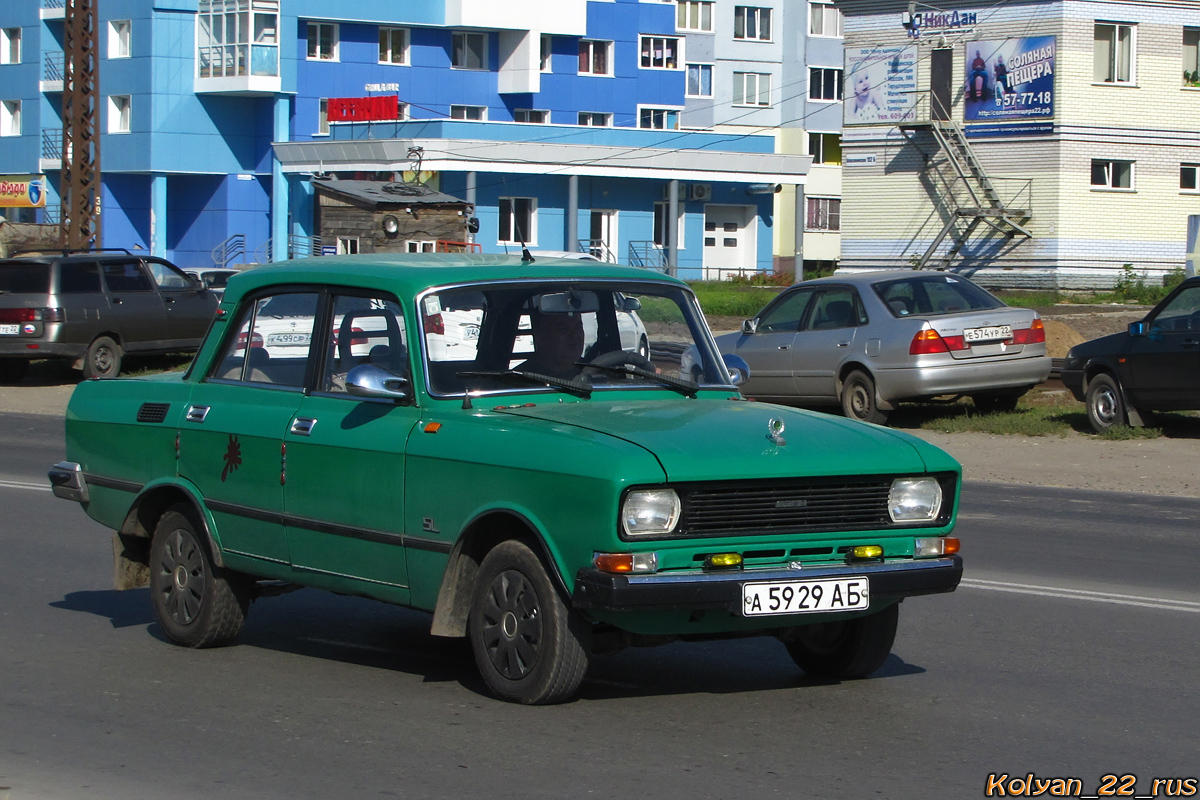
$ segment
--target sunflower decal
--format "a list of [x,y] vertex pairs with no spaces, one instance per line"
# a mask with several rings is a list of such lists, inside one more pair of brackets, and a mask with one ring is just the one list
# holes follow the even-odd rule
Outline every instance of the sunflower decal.
[[223,457],[224,465],[221,475],[221,481],[225,482],[229,474],[237,470],[242,463],[241,449],[240,444],[236,436],[230,434],[226,452]]

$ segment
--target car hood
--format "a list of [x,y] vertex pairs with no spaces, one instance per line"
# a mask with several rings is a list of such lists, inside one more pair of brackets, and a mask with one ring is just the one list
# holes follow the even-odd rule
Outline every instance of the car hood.
[[1089,358],[1100,356],[1115,354],[1126,350],[1130,339],[1129,332],[1120,332],[1081,343],[1072,347],[1067,354],[1067,359]]
[[[614,401],[592,400],[582,402],[507,408],[503,413],[591,430],[625,440],[648,450],[657,458],[670,481],[912,473],[959,469],[956,461],[939,449],[901,432],[815,412],[768,404],[734,400]],[[784,421],[783,445],[770,440],[768,425],[773,418]]]

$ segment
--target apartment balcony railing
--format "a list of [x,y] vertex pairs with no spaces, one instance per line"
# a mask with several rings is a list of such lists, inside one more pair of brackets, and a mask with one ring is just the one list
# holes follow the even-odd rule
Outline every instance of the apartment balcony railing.
[[65,57],[63,53],[58,51],[44,53],[40,83],[40,92],[59,92],[63,91],[65,72]]

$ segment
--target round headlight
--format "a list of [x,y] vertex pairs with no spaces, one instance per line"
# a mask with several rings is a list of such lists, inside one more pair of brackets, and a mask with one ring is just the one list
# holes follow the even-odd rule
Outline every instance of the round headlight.
[[679,521],[681,506],[679,499],[674,490],[668,489],[632,490],[626,497],[622,506],[621,519],[622,527],[626,534],[631,536],[646,535],[664,535],[674,530]]
[[892,522],[925,522],[935,520],[939,515],[942,502],[942,490],[938,481],[930,477],[923,478],[904,478],[894,480],[889,494],[888,503],[889,514]]

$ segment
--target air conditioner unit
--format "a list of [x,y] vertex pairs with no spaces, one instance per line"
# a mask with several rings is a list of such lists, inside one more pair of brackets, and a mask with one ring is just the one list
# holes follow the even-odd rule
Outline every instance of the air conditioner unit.
[[690,184],[689,199],[695,201],[710,201],[712,198],[712,188],[711,184]]
[[[679,182],[677,190],[677,199],[684,202],[687,198],[687,186]],[[670,201],[670,182],[666,182],[663,187],[662,197],[663,201]]]

